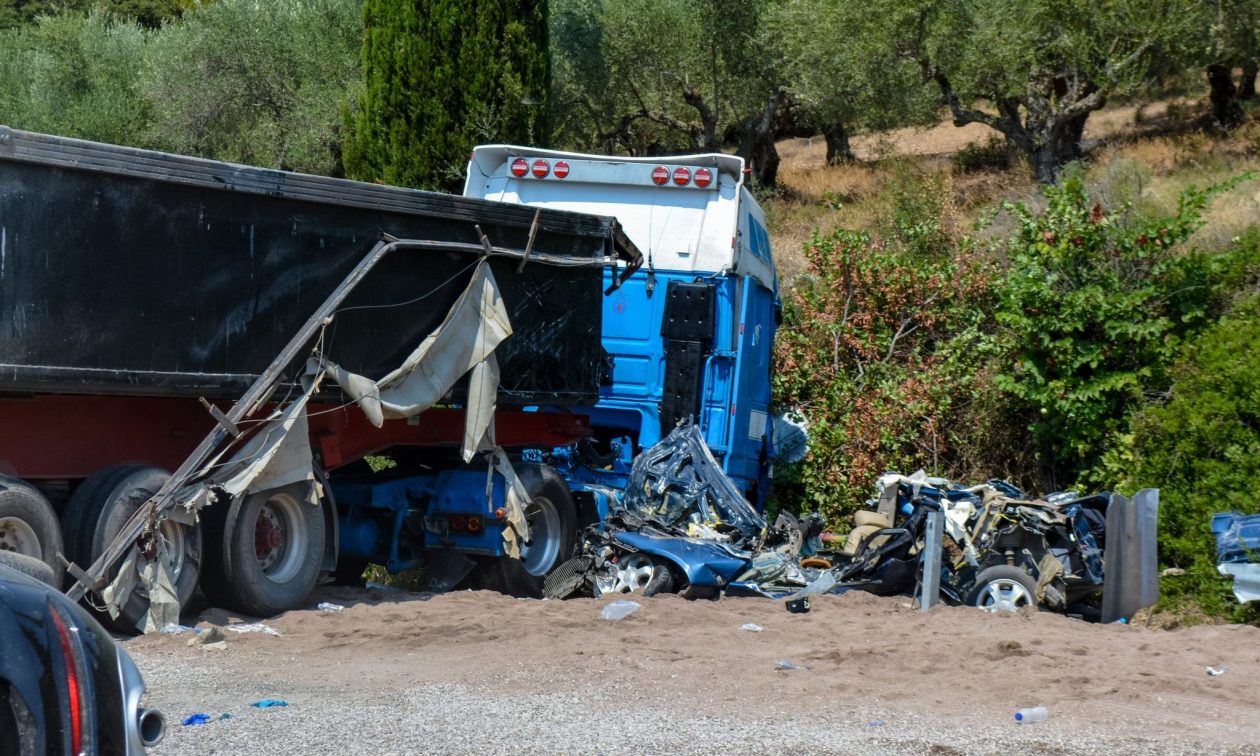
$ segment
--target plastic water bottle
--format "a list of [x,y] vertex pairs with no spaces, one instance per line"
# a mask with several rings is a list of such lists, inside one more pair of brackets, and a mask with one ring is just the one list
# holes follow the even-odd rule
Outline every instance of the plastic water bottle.
[[1042,706],[1020,709],[1015,712],[1015,721],[1022,724],[1040,722],[1045,721],[1048,717],[1048,710]]

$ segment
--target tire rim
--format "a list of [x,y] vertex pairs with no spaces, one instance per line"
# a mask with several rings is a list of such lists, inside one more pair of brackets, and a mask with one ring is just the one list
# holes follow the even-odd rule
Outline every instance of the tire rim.
[[[171,583],[177,590],[187,557],[187,543],[185,526],[168,519],[164,519],[159,522],[157,533],[165,548],[167,558],[167,562],[171,577]],[[135,594],[148,600],[150,593],[143,581],[138,581],[134,589]]]
[[184,567],[187,556],[186,527],[167,518],[159,522],[158,533],[163,542],[168,558],[172,584],[178,586]]
[[0,517],[0,550],[12,552],[42,560],[42,548],[34,530],[28,523],[18,517]]
[[642,593],[651,581],[655,573],[655,567],[650,559],[642,554],[630,554],[621,559],[614,569],[614,575],[615,581],[610,591],[623,594]]
[[538,577],[544,576],[554,567],[560,551],[561,528],[559,511],[547,497],[538,497],[531,500],[525,512],[525,518],[528,525],[531,539],[520,546],[520,561],[529,574]]
[[976,606],[990,612],[1004,611],[1009,612],[1015,612],[1024,607],[1033,605],[1033,598],[1027,589],[1018,581],[1008,578],[1001,578],[990,581],[977,598]]
[[300,504],[292,497],[286,494],[274,494],[259,509],[255,522],[254,533],[255,553],[260,571],[272,582],[280,583],[292,580],[300,570],[307,551],[306,532],[303,526],[305,517]]

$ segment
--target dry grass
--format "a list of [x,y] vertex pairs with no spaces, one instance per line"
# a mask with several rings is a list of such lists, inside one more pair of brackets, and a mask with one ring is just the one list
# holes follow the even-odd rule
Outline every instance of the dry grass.
[[[976,123],[960,129],[947,120],[931,128],[910,128],[853,138],[853,148],[860,161],[853,165],[825,166],[825,145],[822,139],[795,139],[779,142],[781,193],[766,204],[781,277],[788,282],[804,269],[802,246],[816,230],[826,233],[840,227],[879,231],[889,212],[888,188],[896,172],[910,165],[918,174],[938,177],[944,198],[945,224],[948,231],[967,232],[979,217],[1005,199],[1037,203],[1041,196],[1025,165],[1018,163],[1005,170],[956,171],[951,158],[964,147],[987,144],[997,132]],[[1091,115],[1084,137],[1091,158],[1083,173],[1091,192],[1109,207],[1129,204],[1144,212],[1172,212],[1185,187],[1214,185],[1250,170],[1260,172],[1260,122],[1240,129],[1228,138],[1216,138],[1194,128],[1197,104],[1185,101],[1165,101],[1140,106],[1123,104]],[[1208,222],[1192,241],[1203,248],[1220,248],[1260,219],[1260,184],[1251,182],[1214,200],[1207,214]],[[1003,239],[1013,230],[1009,216],[998,214],[984,236]]]

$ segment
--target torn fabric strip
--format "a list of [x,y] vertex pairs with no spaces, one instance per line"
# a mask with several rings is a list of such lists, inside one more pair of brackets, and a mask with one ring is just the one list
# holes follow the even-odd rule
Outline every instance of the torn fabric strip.
[[475,270],[469,284],[438,327],[421,342],[399,367],[378,381],[352,373],[335,364],[330,364],[325,370],[358,404],[373,425],[380,428],[385,418],[413,418],[440,401],[461,377],[472,371],[465,423],[464,460],[469,460],[483,442],[492,419],[499,374],[492,353],[512,332],[507,310],[487,261],[482,261]]

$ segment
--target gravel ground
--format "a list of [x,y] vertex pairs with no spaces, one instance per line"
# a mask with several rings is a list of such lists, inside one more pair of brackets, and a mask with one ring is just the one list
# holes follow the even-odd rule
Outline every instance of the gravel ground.
[[[168,735],[153,754],[244,753],[828,753],[1260,753],[1260,707],[1236,701],[1254,701],[1255,636],[1250,628],[1179,632],[1099,627],[1047,615],[998,623],[977,610],[951,609],[923,615],[874,597],[819,602],[811,615],[787,615],[775,601],[685,602],[675,598],[641,600],[644,609],[616,624],[599,620],[597,602],[519,602],[492,594],[466,593],[425,599],[357,603],[344,593],[333,597],[350,607],[343,613],[293,612],[269,622],[282,636],[228,634],[228,649],[210,653],[186,645],[187,635],[133,639],[125,644],[143,671],[150,691],[145,702],[168,715]],[[1179,684],[1177,649],[1219,643],[1218,633],[1250,645],[1247,655],[1236,653],[1227,675]],[[1124,651],[1141,646],[1157,667],[1178,673],[1143,690],[1129,690],[1149,672],[1138,668],[1131,679],[1114,670],[1136,664]],[[1035,701],[1050,706],[1049,722],[1015,725],[1012,710]],[[989,640],[1010,651],[1013,637],[1046,641],[1035,654],[994,656]],[[977,652],[935,664],[916,643],[943,657],[963,636]],[[1055,635],[1100,647],[1095,659],[1080,659],[1075,644],[1056,651]],[[178,720],[194,712],[232,716],[203,726],[181,727]],[[285,708],[253,709],[248,704],[266,698],[287,700]],[[902,653],[885,656],[872,636],[881,634]],[[772,660],[790,658],[804,668],[777,672]],[[765,626],[764,634],[738,631],[749,620]],[[830,633],[863,633],[849,645]],[[839,653],[850,660],[838,666],[828,661]],[[1066,677],[1063,689],[1047,681]],[[1081,675],[1090,666],[1100,678]]]

